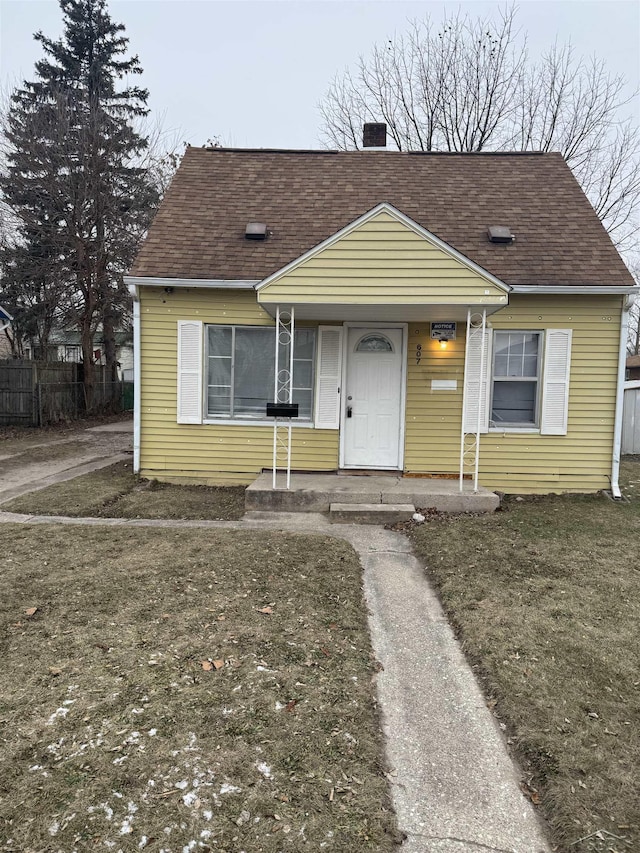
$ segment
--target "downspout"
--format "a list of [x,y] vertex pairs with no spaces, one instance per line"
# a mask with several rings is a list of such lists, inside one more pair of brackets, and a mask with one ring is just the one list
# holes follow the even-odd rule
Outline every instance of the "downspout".
[[629,294],[624,299],[621,319],[619,353],[617,388],[615,410],[613,455],[611,477],[611,492],[614,499],[619,500],[623,497],[619,485],[619,473],[621,454],[625,374],[629,318],[629,313],[635,298],[633,294]]
[[133,332],[134,354],[134,428],[133,451],[133,461],[134,473],[140,473],[140,447],[141,425],[141,344],[139,291],[137,285],[129,284],[128,289],[133,301]]

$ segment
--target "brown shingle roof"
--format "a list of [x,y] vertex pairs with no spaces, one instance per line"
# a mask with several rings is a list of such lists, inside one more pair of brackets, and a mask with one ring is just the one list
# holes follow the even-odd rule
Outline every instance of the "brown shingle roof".
[[[507,284],[550,285],[632,285],[634,281],[560,154],[457,154],[206,149],[188,148],[131,271],[133,275],[201,279],[263,279],[382,202],[388,202]],[[511,245],[491,244],[486,237],[488,225],[509,225],[517,240]],[[266,222],[271,233],[265,242],[245,240],[245,225],[251,221]]]

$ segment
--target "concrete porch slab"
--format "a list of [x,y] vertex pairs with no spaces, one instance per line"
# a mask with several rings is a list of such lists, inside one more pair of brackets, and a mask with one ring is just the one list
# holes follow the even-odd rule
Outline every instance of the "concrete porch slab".
[[[309,512],[328,512],[332,503],[347,504],[410,504],[423,509],[434,508],[440,511],[453,513],[470,512],[493,512],[498,508],[500,500],[495,493],[483,488],[474,493],[469,482],[464,483],[464,492],[459,492],[459,481],[382,475],[358,476],[331,473],[323,474],[292,474],[290,491],[283,488],[272,489],[272,473],[262,473],[247,489],[245,495],[245,506],[248,511]],[[283,484],[283,478],[279,477],[278,484]]]

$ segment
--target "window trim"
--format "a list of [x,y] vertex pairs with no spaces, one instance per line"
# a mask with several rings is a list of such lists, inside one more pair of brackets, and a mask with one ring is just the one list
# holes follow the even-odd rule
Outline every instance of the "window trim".
[[[491,369],[491,393],[488,413],[489,417],[488,426],[488,432],[506,433],[528,433],[539,434],[541,429],[541,421],[543,401],[542,397],[544,348],[545,329],[506,329],[493,329]],[[538,345],[537,374],[535,378],[536,386],[535,403],[535,419],[533,423],[515,422],[497,422],[492,419],[494,398],[495,382],[507,381],[516,382],[530,382],[534,381],[533,377],[512,377],[508,376],[500,377],[495,377],[495,362],[497,351],[496,340],[498,334],[509,334],[538,335]]]
[[[203,414],[202,423],[208,425],[243,426],[268,426],[273,427],[274,419],[268,418],[264,415],[254,417],[244,414],[236,417],[225,414],[218,416],[211,414],[208,409],[209,369],[209,341],[208,328],[215,328],[231,329],[232,334],[231,367],[230,408],[233,407],[234,395],[235,343],[236,329],[268,329],[275,334],[275,327],[264,324],[221,323],[210,323],[204,322],[204,345],[203,350],[204,358],[203,381]],[[293,427],[314,428],[316,368],[318,337],[318,331],[317,326],[295,326],[294,333],[304,329],[314,331],[314,347],[311,359],[303,359],[311,362],[311,388],[301,390],[310,390],[311,396],[311,412],[309,417],[301,417],[292,419],[291,423]]]

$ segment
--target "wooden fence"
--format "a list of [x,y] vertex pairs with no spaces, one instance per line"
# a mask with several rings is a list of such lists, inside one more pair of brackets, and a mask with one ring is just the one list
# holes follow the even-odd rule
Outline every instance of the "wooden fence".
[[124,397],[128,398],[122,383],[105,382],[105,367],[95,366],[95,381],[92,389],[88,389],[81,380],[81,365],[73,363],[50,363],[12,360],[0,362],[0,425],[40,426],[64,420],[73,420],[86,413],[105,411],[122,411]]
[[629,381],[625,383],[624,388],[623,427],[622,434],[622,454],[640,454],[640,380],[636,381]]

